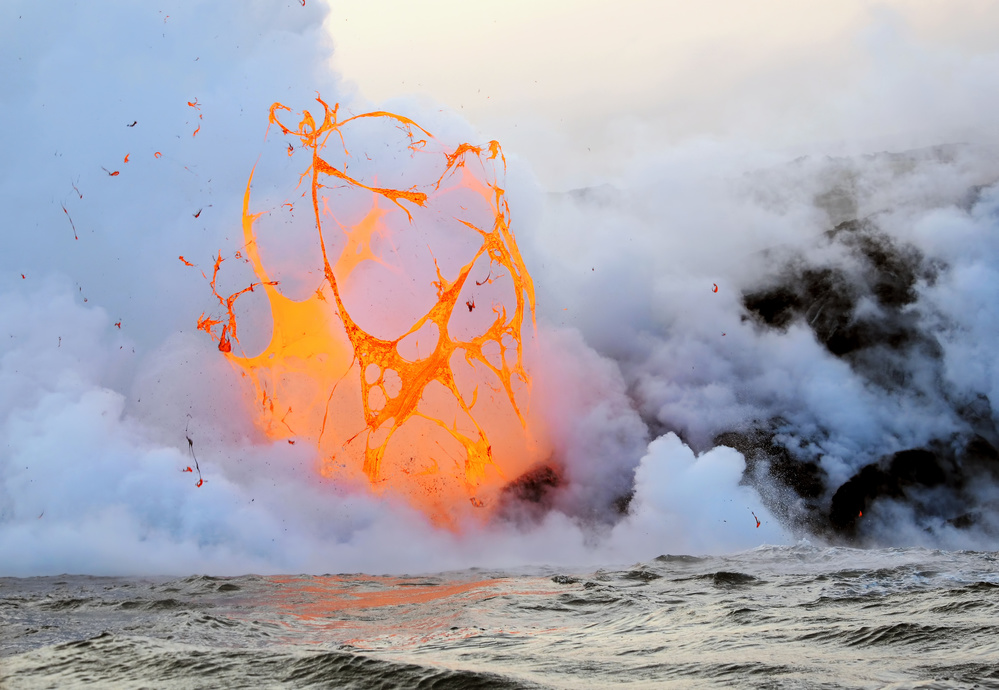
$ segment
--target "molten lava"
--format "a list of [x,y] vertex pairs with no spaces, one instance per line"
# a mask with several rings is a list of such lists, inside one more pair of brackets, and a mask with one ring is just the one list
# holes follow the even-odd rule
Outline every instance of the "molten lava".
[[[364,478],[374,487],[401,493],[440,524],[454,525],[494,503],[500,488],[539,460],[541,435],[526,410],[530,381],[524,362],[523,321],[535,308],[534,288],[510,227],[510,209],[497,177],[507,164],[498,143],[444,149],[430,133],[408,118],[387,112],[372,112],[338,120],[338,109],[317,98],[322,110],[319,120],[306,110],[295,127],[284,124],[279,114],[290,109],[276,102],[269,120],[298,145],[281,146],[282,159],[307,151],[308,167],[298,175],[297,191],[308,206],[313,249],[278,267],[280,282],[266,267],[261,255],[281,254],[288,242],[274,232],[261,235],[260,219],[269,212],[250,212],[252,171],[243,200],[243,252],[257,280],[224,298],[218,285],[223,256],[216,256],[210,285],[223,312],[218,319],[202,314],[197,327],[209,333],[232,364],[253,384],[258,426],[272,439],[308,439],[318,448],[323,475]],[[266,296],[272,321],[270,343],[256,356],[240,352],[235,301],[260,287]],[[364,157],[350,155],[355,127],[366,133],[379,128],[401,136],[398,149],[360,142]],[[274,203],[267,222],[292,224],[299,202]],[[306,286],[312,273],[316,276],[304,299],[291,299],[283,290],[288,282]],[[379,185],[378,177],[407,179],[415,184]]]

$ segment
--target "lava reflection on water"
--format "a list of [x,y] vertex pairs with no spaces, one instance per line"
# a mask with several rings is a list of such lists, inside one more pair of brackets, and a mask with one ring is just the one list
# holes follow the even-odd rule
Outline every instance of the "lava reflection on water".
[[[320,576],[264,577],[269,592],[264,609],[272,612],[276,619],[272,622],[288,630],[288,634],[299,644],[312,631],[314,644],[329,644],[331,631],[336,631],[335,638],[341,644],[360,649],[402,649],[439,641],[473,637],[481,634],[480,628],[468,627],[468,607],[474,607],[496,597],[541,597],[546,599],[561,592],[548,578],[517,579],[501,577],[478,580],[451,580],[438,577],[409,577],[325,575]],[[497,630],[506,634],[533,634],[552,630],[524,629],[508,623]]]

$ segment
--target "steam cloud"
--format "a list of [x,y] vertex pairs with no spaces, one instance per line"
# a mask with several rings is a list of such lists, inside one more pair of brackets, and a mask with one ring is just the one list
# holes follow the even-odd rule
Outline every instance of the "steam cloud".
[[[544,193],[514,157],[508,182],[516,233],[540,292],[533,404],[548,417],[556,450],[550,464],[511,484],[508,503],[492,524],[459,534],[436,530],[405,507],[317,476],[309,448],[264,442],[246,414],[239,379],[193,322],[212,303],[207,288],[176,256],[207,266],[216,250],[236,247],[242,188],[262,146],[267,109],[276,100],[307,108],[317,92],[360,111],[364,105],[325,66],[333,48],[321,30],[325,9],[315,3],[173,1],[161,10],[107,1],[99,11],[66,2],[53,9],[17,0],[0,7],[0,71],[3,75],[0,198],[5,217],[0,249],[0,572],[14,576],[65,572],[110,573],[426,571],[472,566],[629,561],[667,552],[727,551],[807,536],[883,543],[995,548],[997,524],[996,362],[999,171],[986,94],[999,93],[996,55],[963,64],[912,45],[924,65],[941,61],[969,79],[949,87],[967,139],[953,144],[943,104],[922,118],[929,146],[872,155],[806,156],[793,161],[741,139],[681,144],[637,157],[626,175],[568,193]],[[456,116],[416,103],[392,104],[445,140],[483,140]],[[907,115],[906,68],[888,60],[868,77],[894,87],[894,97],[874,103],[871,121]],[[867,124],[863,85],[838,104],[847,134]],[[206,484],[195,489],[185,433],[193,437]]]

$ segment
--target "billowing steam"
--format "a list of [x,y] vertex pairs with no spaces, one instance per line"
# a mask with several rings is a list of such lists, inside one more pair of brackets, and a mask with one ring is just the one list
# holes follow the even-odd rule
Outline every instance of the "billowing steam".
[[[532,181],[523,156],[511,158],[508,190],[514,231],[538,291],[538,332],[525,358],[532,374],[531,409],[547,421],[551,456],[508,484],[487,525],[459,532],[434,528],[425,516],[355,483],[322,478],[314,448],[266,439],[249,415],[244,381],[194,323],[215,301],[199,270],[210,271],[214,254],[240,250],[242,190],[262,149],[270,104],[311,107],[316,93],[352,112],[368,109],[325,67],[333,48],[321,30],[325,10],[316,2],[169,2],[161,9],[121,2],[53,7],[17,0],[0,8],[0,73],[5,74],[0,157],[0,547],[2,574],[441,570],[458,567],[635,560],[664,552],[726,551],[805,537],[982,548],[997,543],[999,440],[992,404],[999,392],[995,352],[999,214],[999,159],[990,145],[987,109],[960,122],[968,139],[868,155],[783,157],[738,140],[647,150],[623,174],[568,193],[548,193]],[[444,142],[490,141],[454,115],[424,104],[394,103]],[[999,93],[994,59],[977,58],[955,94]],[[862,130],[865,109],[840,101],[840,124]],[[880,99],[871,121],[903,115]],[[897,70],[894,65],[879,77],[894,86]],[[205,480],[182,471],[196,461]],[[970,94],[966,106],[987,105]]]
[[[674,193],[657,179],[623,190],[595,189],[567,195],[555,202],[565,229],[586,228],[582,246],[600,247],[627,232],[628,244],[612,264],[593,256],[565,264],[542,303],[587,307],[578,320],[587,340],[618,361],[633,399],[653,436],[673,431],[699,453],[721,445],[739,450],[747,461],[745,481],[757,488],[767,506],[791,529],[836,538],[859,538],[865,543],[994,544],[999,453],[993,401],[997,382],[991,347],[990,304],[996,295],[995,267],[999,165],[991,149],[954,145],[852,158],[806,158],[718,181],[701,180],[695,196]],[[601,285],[618,285],[631,300],[615,314]],[[599,280],[585,276],[585,263],[607,275]]]

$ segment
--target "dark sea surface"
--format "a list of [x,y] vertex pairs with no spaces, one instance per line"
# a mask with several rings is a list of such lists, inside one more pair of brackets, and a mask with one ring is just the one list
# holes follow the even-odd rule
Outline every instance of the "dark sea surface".
[[661,556],[631,567],[559,569],[478,570],[404,577],[359,575],[132,578],[73,576],[0,579],[0,687],[7,688],[264,688],[268,687],[413,688],[741,687],[754,688],[999,687],[999,554],[901,549],[863,550],[800,545],[763,548],[724,557]]

